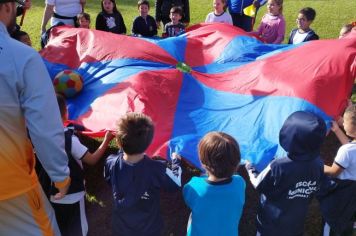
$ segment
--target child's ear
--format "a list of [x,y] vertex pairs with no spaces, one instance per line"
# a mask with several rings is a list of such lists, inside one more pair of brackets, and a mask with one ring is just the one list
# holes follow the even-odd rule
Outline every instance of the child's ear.
[[119,141],[117,137],[115,137],[115,142],[118,147],[121,148],[120,142]]

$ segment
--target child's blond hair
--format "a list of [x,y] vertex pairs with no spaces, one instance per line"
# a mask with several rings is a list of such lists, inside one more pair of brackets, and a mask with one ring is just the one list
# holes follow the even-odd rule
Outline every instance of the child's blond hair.
[[279,9],[281,15],[283,11],[283,0],[270,0],[273,1],[279,6],[280,6],[280,11]]

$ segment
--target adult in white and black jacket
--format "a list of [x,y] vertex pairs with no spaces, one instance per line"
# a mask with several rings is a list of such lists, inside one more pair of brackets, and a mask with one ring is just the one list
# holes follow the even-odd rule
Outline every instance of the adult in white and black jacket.
[[289,116],[285,122],[279,134],[280,145],[287,151],[287,157],[276,159],[269,164],[261,173],[257,174],[250,163],[246,165],[251,181],[254,186],[261,195],[260,204],[257,216],[257,229],[259,234],[263,236],[274,236],[278,235],[289,236],[303,235],[304,225],[308,205],[315,192],[318,190],[323,173],[323,163],[319,155],[321,145],[325,137],[326,131],[326,126],[324,121],[319,117],[309,112],[298,111]]

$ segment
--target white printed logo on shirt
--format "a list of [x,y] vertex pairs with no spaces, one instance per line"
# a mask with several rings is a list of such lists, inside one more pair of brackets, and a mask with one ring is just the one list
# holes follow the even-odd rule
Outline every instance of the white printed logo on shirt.
[[111,29],[115,27],[116,27],[115,20],[115,18],[113,17],[107,17],[106,19],[106,23],[108,28]]
[[145,199],[146,200],[150,199],[150,195],[147,193],[147,190],[141,197],[141,199]]
[[289,190],[288,193],[288,199],[293,199],[298,197],[301,198],[309,198],[311,194],[317,190],[316,181],[303,181],[296,183],[295,188],[296,189]]

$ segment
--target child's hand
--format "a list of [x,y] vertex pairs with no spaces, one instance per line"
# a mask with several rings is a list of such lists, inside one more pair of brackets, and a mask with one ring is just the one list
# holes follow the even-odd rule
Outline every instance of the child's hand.
[[172,160],[177,159],[181,160],[181,156],[178,154],[174,152],[173,152],[171,156],[171,158]]
[[60,199],[64,198],[67,193],[70,186],[71,180],[67,183],[67,185],[61,188],[57,188],[59,192],[58,193],[54,195],[54,199],[56,200],[60,200]]
[[247,160],[245,162],[245,168],[247,169],[251,169],[252,168],[252,164]]
[[254,0],[253,3],[253,5],[257,8],[261,7],[260,6],[260,2],[256,0]]
[[26,0],[25,2],[24,9],[28,10],[29,8],[30,10],[31,4],[31,0]]
[[107,130],[104,137],[104,140],[110,142],[115,136],[113,131]]
[[338,126],[339,124],[339,127],[343,126],[343,117],[342,116],[338,116],[337,120],[336,118],[335,121],[336,119]]
[[333,120],[331,126],[331,130],[334,132],[338,132],[336,131],[340,130],[340,128],[337,122]]

